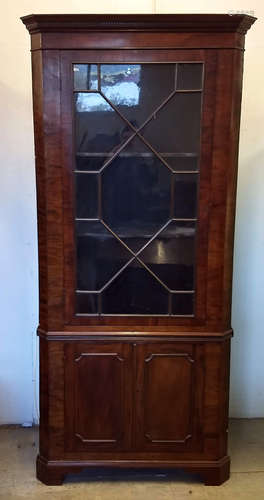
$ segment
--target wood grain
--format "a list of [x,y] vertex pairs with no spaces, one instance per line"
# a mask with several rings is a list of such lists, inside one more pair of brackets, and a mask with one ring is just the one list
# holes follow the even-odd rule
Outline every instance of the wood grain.
[[131,348],[128,344],[120,343],[107,344],[97,343],[75,343],[65,344],[65,361],[67,368],[65,382],[65,403],[66,423],[65,446],[67,451],[77,451],[116,450],[129,449],[131,445],[132,403],[131,358]]

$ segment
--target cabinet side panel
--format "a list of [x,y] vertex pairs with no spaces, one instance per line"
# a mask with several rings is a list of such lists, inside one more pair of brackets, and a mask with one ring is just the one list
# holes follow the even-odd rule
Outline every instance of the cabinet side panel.
[[49,384],[48,361],[48,345],[47,341],[40,337],[39,347],[40,351],[40,419],[39,438],[39,442],[40,454],[45,457],[47,457],[49,448],[49,417],[48,413],[49,405]]
[[35,143],[36,163],[38,210],[39,260],[40,296],[40,328],[52,330],[63,327],[63,243],[62,222],[63,218],[62,205],[62,200],[60,128],[60,68],[58,51],[47,51],[43,53],[37,51],[32,54]]
[[204,402],[204,425],[205,447],[205,452],[209,454],[214,453],[215,458],[220,458],[226,454],[227,450],[228,407],[229,393],[229,373],[230,351],[230,340],[219,343],[207,343],[205,347],[205,379]]
[[62,342],[47,341],[46,339],[41,339],[40,342],[40,455],[46,459],[59,459],[63,457],[64,443],[64,351]]
[[227,189],[226,214],[226,220],[225,224],[226,228],[225,245],[225,265],[223,278],[224,282],[224,302],[223,313],[227,326],[231,321],[232,289],[233,265],[234,226],[235,220],[237,181],[238,158],[239,146],[239,134],[240,126],[241,104],[242,90],[243,68],[244,53],[240,51],[233,51],[232,102],[230,121],[230,132],[229,136],[230,146],[230,167],[228,168]]
[[231,343],[229,339],[228,341],[224,342],[222,346],[222,354],[223,372],[221,380],[222,394],[223,400],[221,406],[221,415],[222,427],[220,447],[220,455],[222,456],[227,453],[228,437],[229,413],[229,398],[230,376],[230,353]]
[[207,312],[208,322],[212,327],[220,329],[230,329],[231,289],[232,279],[233,236],[234,222],[237,164],[240,111],[242,67],[243,54],[236,51],[218,50],[217,85],[214,130],[214,142],[212,168],[210,223],[209,229],[208,274],[208,291]]
[[50,437],[50,453],[55,457],[61,458],[62,450],[64,447],[64,430],[65,426],[64,417],[64,375],[65,371],[64,346],[62,342],[48,342],[49,346],[49,406],[50,404],[49,413]]
[[46,199],[46,184],[44,160],[45,156],[44,150],[43,121],[43,90],[42,51],[32,52],[32,74],[33,96],[34,131],[35,155],[37,198],[38,228],[38,249],[39,263],[38,267],[39,271],[39,320],[41,328],[47,329],[47,298],[48,294],[47,287],[47,251],[46,244],[47,240]]

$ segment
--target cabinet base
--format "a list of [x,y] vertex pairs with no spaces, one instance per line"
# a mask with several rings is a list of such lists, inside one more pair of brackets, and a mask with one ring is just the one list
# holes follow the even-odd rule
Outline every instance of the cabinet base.
[[86,468],[97,467],[140,468],[170,468],[181,469],[187,472],[199,475],[202,479],[205,485],[211,486],[220,485],[230,478],[230,459],[227,455],[220,460],[216,461],[152,461],[133,460],[85,461],[48,461],[44,458],[38,455],[37,460],[37,478],[47,485],[61,485],[67,474],[79,473]]

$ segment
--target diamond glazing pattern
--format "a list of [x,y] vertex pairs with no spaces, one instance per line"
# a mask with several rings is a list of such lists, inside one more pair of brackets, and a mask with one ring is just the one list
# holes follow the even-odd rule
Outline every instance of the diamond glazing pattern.
[[194,315],[195,275],[195,251],[200,143],[200,129],[203,68],[202,63],[163,64],[74,64],[76,161],[75,176],[76,202],[77,283],[76,297],[77,314],[138,315]]

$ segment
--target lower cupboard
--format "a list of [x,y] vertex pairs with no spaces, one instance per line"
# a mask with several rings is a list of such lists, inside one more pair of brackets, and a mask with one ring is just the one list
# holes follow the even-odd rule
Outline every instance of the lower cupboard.
[[[208,471],[206,461],[216,461],[219,471],[229,466],[229,460],[226,455],[227,441],[229,340],[205,341],[172,340],[158,341],[138,338],[131,341],[116,339],[106,340],[99,337],[95,340],[47,340],[41,337],[41,374],[42,413],[43,417],[40,433],[40,455],[37,466],[41,472],[47,465],[50,474],[57,475],[59,484],[63,471],[61,460],[69,472],[69,466],[82,468],[92,463],[96,465],[146,466],[178,466],[200,472],[199,465],[206,482]],[[216,484],[218,479],[208,479],[208,484]],[[60,468],[56,471],[56,461],[60,461]],[[49,377],[44,376],[49,368]]]

